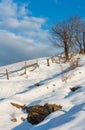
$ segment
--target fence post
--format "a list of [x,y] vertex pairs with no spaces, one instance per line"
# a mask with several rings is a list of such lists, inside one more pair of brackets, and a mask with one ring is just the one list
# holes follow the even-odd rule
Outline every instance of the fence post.
[[8,81],[9,79],[9,74],[7,68],[6,70],[6,74]]
[[50,66],[49,59],[47,59],[47,66]]
[[27,71],[27,62],[25,60],[25,72],[24,72],[26,75]]

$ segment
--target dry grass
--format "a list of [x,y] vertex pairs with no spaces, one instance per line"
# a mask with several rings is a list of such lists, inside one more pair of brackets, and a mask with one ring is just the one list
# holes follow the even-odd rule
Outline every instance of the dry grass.
[[78,67],[78,59],[73,58],[69,61],[70,69],[76,69],[74,68]]
[[62,82],[68,83],[67,82],[67,80],[72,78],[74,75],[74,73],[72,72],[67,72],[62,76],[61,77]]
[[[61,77],[62,82],[67,82],[67,80],[72,78],[74,75],[74,71],[71,70],[73,70],[77,67],[79,66],[79,59],[72,56],[69,61],[69,66],[67,72],[64,73]],[[60,61],[60,66],[62,73],[64,71],[62,63]]]

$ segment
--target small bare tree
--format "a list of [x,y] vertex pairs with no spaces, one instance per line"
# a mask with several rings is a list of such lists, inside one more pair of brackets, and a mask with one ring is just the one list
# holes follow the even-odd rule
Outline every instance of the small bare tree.
[[83,20],[83,18],[82,20],[80,16],[73,16],[72,18],[71,16],[69,20],[70,22],[73,27],[73,35],[72,39],[70,39],[74,46],[79,49],[79,53],[82,53],[82,49],[84,48],[83,45],[83,33],[85,29],[85,24]]

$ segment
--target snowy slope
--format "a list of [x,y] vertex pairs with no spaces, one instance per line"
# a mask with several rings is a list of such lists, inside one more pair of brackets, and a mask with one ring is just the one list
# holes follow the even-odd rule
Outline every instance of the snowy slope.
[[[25,75],[19,76],[25,71],[23,70],[22,70],[9,74],[10,80],[7,80],[5,75],[0,75],[0,130],[63,130],[85,130],[85,56],[81,56],[79,62],[79,66],[73,70],[72,70],[66,74],[64,73],[67,68],[68,70],[69,64],[65,64],[63,63],[62,65],[63,71],[60,64],[52,63],[50,60],[50,65],[48,68],[47,63],[45,58],[39,59],[38,60],[39,64],[39,68],[36,68],[34,71],[32,67],[27,69],[27,75]],[[27,118],[27,114],[16,108],[9,103],[13,102],[18,103],[22,105],[25,104],[28,106],[39,104],[42,105],[46,103],[59,104],[63,106],[63,109],[52,113],[46,117],[44,121],[43,121],[37,125],[32,125],[25,120],[24,123],[21,119],[21,117]],[[20,68],[24,66],[24,62],[14,64],[0,67],[0,73],[5,73],[6,68],[10,71],[18,70]],[[70,87],[81,86],[81,88],[74,92],[71,92]],[[64,75],[68,76],[67,82],[63,82],[61,77]],[[27,62],[28,64],[35,63],[36,60],[32,60]],[[14,118],[18,119],[17,120],[17,122],[13,122],[10,120]],[[33,84],[37,83],[38,82],[41,84],[38,87]],[[71,76],[70,77],[67,75],[71,74]]]

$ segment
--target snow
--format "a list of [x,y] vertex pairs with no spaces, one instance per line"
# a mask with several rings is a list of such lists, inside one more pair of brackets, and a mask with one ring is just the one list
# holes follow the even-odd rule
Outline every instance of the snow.
[[[47,62],[45,58],[38,59],[39,68],[34,69],[33,67],[29,68],[27,68],[27,74],[25,75],[26,74],[19,76],[25,71],[23,70],[19,70],[19,69],[23,67],[25,63],[21,62],[5,66],[1,66],[0,69],[0,130],[63,130],[85,130],[85,56],[80,56],[79,62],[79,66],[72,70],[68,71],[66,76],[68,76],[68,78],[66,82],[62,81],[62,76],[65,76],[65,71],[68,70],[69,64],[67,63],[62,63],[62,67],[63,69],[62,71],[61,66],[60,64],[52,63],[50,59],[50,66],[47,66]],[[12,102],[17,103],[22,105],[26,104],[28,106],[34,105],[38,104],[43,105],[46,103],[58,104],[63,106],[62,110],[57,111],[52,113],[45,118],[42,122],[37,125],[33,125],[27,122],[27,120],[23,122],[20,117],[24,117],[26,119],[27,115],[27,114],[22,111],[23,110],[18,109],[10,104]],[[5,73],[7,67],[8,71],[8,72],[17,70],[19,71],[9,74],[9,80],[6,79],[6,75],[1,74],[1,73]],[[74,92],[71,92],[70,87],[80,86],[82,87]],[[31,64],[36,62],[36,58],[35,60],[31,60],[27,61],[27,64]],[[14,118],[18,119],[17,120],[17,122],[13,122],[10,120]],[[41,86],[35,86],[34,84],[38,83],[39,81],[40,85]],[[70,77],[67,75],[71,75]]]

